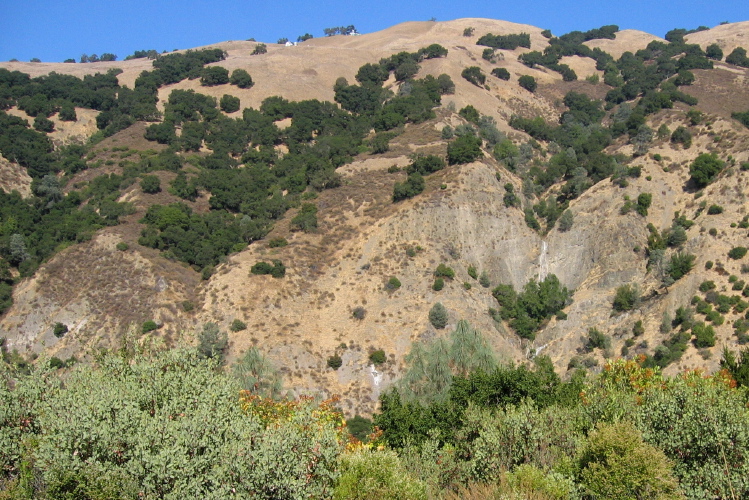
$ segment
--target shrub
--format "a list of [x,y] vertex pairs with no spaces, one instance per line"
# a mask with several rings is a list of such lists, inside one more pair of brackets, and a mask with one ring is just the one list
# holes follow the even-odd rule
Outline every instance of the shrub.
[[537,85],[535,78],[529,75],[523,75],[519,77],[518,84],[523,88],[531,92],[535,92]]
[[356,451],[342,454],[340,461],[340,477],[333,492],[332,500],[357,499],[372,499],[376,498],[387,499],[418,500],[426,497],[426,484],[411,475],[411,471],[403,465],[401,459],[395,451],[361,448]]
[[116,249],[119,251],[126,251],[129,249],[129,245],[127,243],[123,242],[119,242],[118,244],[117,242]]
[[714,289],[716,288],[716,286],[715,282],[710,280],[711,281],[703,281],[699,286],[699,290],[704,293]]
[[636,210],[640,215],[644,217],[648,215],[648,210],[651,204],[652,200],[652,195],[649,193],[639,193],[637,201],[637,206]]
[[230,80],[231,84],[243,89],[251,88],[254,84],[253,80],[247,71],[243,69],[239,68],[234,70],[231,75]]
[[744,257],[747,253],[747,248],[742,246],[738,246],[731,249],[728,253],[728,255],[731,259],[738,260]]
[[724,210],[722,206],[715,204],[713,204],[708,207],[707,214],[710,215],[717,215],[723,213]]
[[190,301],[186,300],[181,303],[182,307],[185,312],[190,312],[194,310],[194,304]]
[[480,87],[485,84],[486,77],[478,66],[472,66],[466,68],[462,71],[461,76],[468,81],[473,84]]
[[713,347],[716,341],[715,336],[715,332],[712,326],[700,322],[693,325],[692,332],[695,337],[694,343],[697,348]]
[[268,263],[264,261],[260,261],[253,265],[251,269],[251,273],[257,275],[270,275],[274,278],[281,278],[285,276],[286,268],[284,264],[280,260],[274,259],[272,264]]
[[140,183],[141,190],[145,193],[149,194],[153,194],[157,193],[161,191],[160,182],[159,178],[155,175],[144,175]]
[[366,314],[366,310],[363,306],[359,306],[355,308],[354,309],[352,313],[353,318],[357,319],[358,320],[362,320],[365,318]]
[[214,86],[229,83],[229,73],[227,69],[219,66],[203,67],[200,83],[203,86]]
[[327,361],[327,366],[331,369],[336,370],[342,366],[342,359],[339,355],[335,354],[334,355],[329,357]]
[[724,166],[724,162],[718,159],[716,154],[702,153],[693,162],[690,167],[690,173],[691,179],[697,187],[705,187],[721,172]]
[[246,323],[238,319],[234,319],[231,324],[230,329],[232,332],[236,332],[241,331],[246,329],[247,327]]
[[384,350],[376,350],[371,353],[368,358],[370,362],[375,365],[379,365],[385,363],[387,359]]
[[389,291],[394,291],[400,288],[401,287],[401,283],[397,277],[391,277],[388,281],[386,288]]
[[316,230],[318,226],[317,213],[318,210],[316,205],[312,203],[302,203],[301,208],[295,217],[291,219],[290,226],[291,230],[294,231],[300,230],[306,233],[312,232]]
[[467,272],[470,277],[474,279],[476,279],[478,278],[478,274],[476,269],[473,265],[469,265],[467,269]]
[[363,442],[366,442],[373,429],[373,424],[371,420],[356,414],[354,417],[346,421],[346,427],[351,436]]
[[226,333],[221,331],[216,323],[208,322],[203,325],[202,329],[198,334],[198,353],[203,358],[213,358],[221,360],[228,345],[228,337]]
[[611,341],[610,337],[606,335],[601,332],[596,328],[590,328],[588,331],[588,336],[587,341],[585,347],[587,351],[592,351],[595,349],[601,349],[605,350],[610,349],[611,345]]
[[280,238],[274,238],[270,240],[269,240],[268,244],[269,248],[275,248],[284,247],[288,245],[288,241],[284,238],[282,237],[278,237]]
[[620,312],[629,311],[637,307],[640,300],[640,294],[637,286],[628,284],[617,288],[615,297],[613,303],[613,309]]
[[450,279],[454,279],[455,273],[453,269],[443,263],[439,264],[434,273],[434,277],[442,277]]
[[429,321],[435,328],[440,329],[444,328],[447,324],[448,320],[448,313],[445,307],[439,302],[436,302],[429,312]]
[[675,282],[692,270],[696,258],[694,255],[680,252],[676,252],[671,258],[667,267],[667,273]]
[[473,123],[477,123],[480,117],[478,110],[473,106],[469,104],[465,107],[459,110],[458,114],[462,117],[468,121]]
[[590,434],[578,461],[580,481],[587,491],[597,498],[616,500],[624,500],[638,498],[678,499],[682,498],[678,482],[672,473],[669,461],[662,450],[644,442],[640,432],[629,422],[603,423]]
[[147,333],[158,329],[160,327],[159,326],[156,322],[152,320],[147,320],[149,321],[144,322],[141,329],[142,333]]
[[675,144],[680,143],[686,148],[691,147],[692,140],[692,136],[690,132],[684,126],[678,126],[671,135],[670,139],[671,143]]
[[633,336],[637,337],[642,335],[646,332],[645,331],[642,320],[638,320],[633,326],[632,330]]
[[481,138],[468,134],[457,137],[457,138],[448,144],[447,153],[447,158],[450,165],[470,163],[480,158],[483,154],[481,148],[482,142]]
[[60,322],[56,322],[53,328],[53,333],[55,337],[60,338],[62,337],[69,331],[67,325],[64,324]]
[[488,288],[491,286],[491,282],[488,274],[486,270],[483,270],[479,278],[479,282],[483,288]]
[[266,44],[262,43],[258,43],[255,47],[251,55],[258,55],[267,53],[267,48]]
[[425,182],[423,176],[417,172],[408,175],[406,182],[402,183],[396,182],[394,185],[392,198],[394,203],[408,198],[411,198],[423,192],[425,186]]
[[237,97],[228,94],[224,94],[220,100],[220,109],[227,113],[232,113],[238,111],[240,108],[240,99]]
[[436,278],[431,288],[435,291],[441,291],[444,287],[444,282],[443,278]]
[[502,80],[508,81],[509,80],[511,76],[508,70],[504,68],[494,68],[491,72],[492,75]]

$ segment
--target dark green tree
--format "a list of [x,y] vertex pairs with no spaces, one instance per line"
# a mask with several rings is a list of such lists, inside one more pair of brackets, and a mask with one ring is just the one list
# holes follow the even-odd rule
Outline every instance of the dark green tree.
[[518,80],[518,84],[523,88],[531,92],[535,92],[537,85],[535,78],[529,75],[521,75]]
[[149,194],[153,194],[157,193],[161,191],[160,180],[156,175],[147,175],[142,178],[140,185],[143,192]]
[[243,69],[239,68],[234,70],[231,74],[230,80],[230,84],[234,85],[240,88],[245,89],[251,88],[254,84],[254,83],[249,73]]
[[220,109],[227,113],[232,113],[240,110],[240,99],[237,97],[228,94],[224,94],[220,101]]
[[481,149],[482,141],[479,137],[467,134],[457,138],[448,144],[447,156],[448,164],[452,165],[459,164],[469,163],[482,157],[483,153]]
[[691,179],[697,187],[701,188],[706,186],[715,179],[715,178],[722,170],[724,166],[724,162],[719,159],[715,153],[702,153],[693,162],[690,167],[690,173]]

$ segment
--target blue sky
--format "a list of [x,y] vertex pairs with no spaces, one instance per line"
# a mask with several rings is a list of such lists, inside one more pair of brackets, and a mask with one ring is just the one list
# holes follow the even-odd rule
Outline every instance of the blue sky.
[[662,36],[672,28],[695,28],[701,25],[712,27],[725,21],[734,22],[749,20],[749,0],[707,1],[685,0],[679,1],[627,0],[616,2],[601,0],[558,1],[534,0],[501,2],[496,0],[395,1],[391,0],[360,2],[349,1],[221,0],[134,0],[126,2],[107,0],[0,0],[0,62],[14,58],[25,62],[35,57],[51,62],[72,58],[78,60],[82,54],[114,53],[121,59],[137,50],[155,49],[159,51],[190,48],[228,40],[244,40],[252,37],[263,42],[275,42],[282,37],[293,39],[307,32],[319,38],[327,27],[354,25],[362,33],[377,31],[405,21],[424,21],[433,18],[443,21],[466,17],[482,17],[529,24],[549,29],[557,36],[576,29],[582,31],[608,24],[617,24],[622,29],[637,29]]

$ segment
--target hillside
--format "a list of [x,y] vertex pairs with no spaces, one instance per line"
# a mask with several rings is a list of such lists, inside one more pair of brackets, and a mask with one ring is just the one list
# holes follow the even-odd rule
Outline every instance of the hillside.
[[[246,107],[261,110],[266,99],[334,101],[341,76],[353,88],[359,68],[404,51],[412,54],[435,43],[448,50],[446,56],[421,59],[415,78],[450,76],[455,90],[441,95],[432,118],[405,121],[378,134],[390,132],[388,151],[374,152],[375,125],[369,123],[351,158],[333,167],[342,182],[330,189],[273,185],[264,196],[288,199],[289,209],[275,219],[269,232],[223,257],[211,272],[139,243],[150,206],[182,202],[196,214],[213,214],[218,195],[202,184],[194,201],[171,194],[167,186],[180,175],[206,183],[219,172],[200,163],[220,149],[210,147],[208,131],[196,150],[176,151],[183,164],[176,169],[151,167],[169,146],[143,137],[154,122],[139,121],[89,146],[84,157],[87,169],[56,173],[66,194],[91,187],[100,175],[122,175],[147,160],[152,165],[118,187],[116,201],[131,203],[117,221],[73,242],[60,243],[30,276],[18,277],[20,265],[14,265],[13,303],[0,320],[8,347],[26,356],[42,352],[62,358],[92,356],[97,348],[118,346],[128,331],[140,336],[143,323],[152,319],[161,327],[150,333],[172,344],[191,342],[204,323],[215,322],[229,335],[228,364],[254,346],[283,371],[285,386],[295,393],[339,394],[346,414],[372,414],[381,391],[404,372],[404,358],[413,342],[445,337],[464,318],[484,333],[501,359],[521,363],[539,353],[549,356],[560,374],[575,366],[600,367],[605,358],[642,355],[658,360],[658,349],[679,334],[669,323],[679,309],[703,305],[692,297],[711,300],[721,319],[711,316],[716,339],[708,346],[690,336],[665,373],[697,368],[716,371],[724,346],[734,351],[747,340],[742,328],[747,260],[728,258],[731,248],[747,246],[747,195],[749,191],[749,129],[731,115],[749,110],[749,68],[711,59],[712,69],[688,66],[694,81],[664,90],[665,79],[610,104],[598,120],[572,130],[591,143],[563,146],[512,119],[540,117],[555,128],[569,108],[564,99],[571,91],[602,101],[616,88],[606,76],[627,77],[627,68],[599,70],[594,58],[565,54],[557,61],[577,74],[572,80],[542,64],[526,65],[517,58],[551,46],[542,28],[484,19],[461,19],[453,21],[404,23],[376,33],[312,39],[290,47],[267,43],[267,53],[253,55],[257,42],[229,41],[199,48],[225,50],[225,58],[204,66],[247,70],[255,84],[245,89],[227,83],[204,87],[199,77],[157,86],[156,110],[164,114],[173,91],[192,91],[221,100],[225,94],[239,98],[238,111],[218,113],[241,121]],[[416,154],[445,157],[453,138],[443,131],[468,126],[466,106],[493,120],[499,134],[518,149],[514,156],[501,157],[485,137],[479,157],[426,175],[423,194],[393,203],[394,183],[407,181],[406,169]],[[512,285],[518,293],[531,280],[542,281],[553,274],[573,293],[562,314],[549,314],[532,335],[520,338],[509,318],[487,313],[501,308],[491,291],[499,284]],[[35,77],[55,73],[82,77],[118,68],[118,84],[133,89],[140,74],[153,68],[153,61],[144,59],[89,64],[1,63],[0,67]],[[281,139],[269,144],[242,143],[243,151],[226,153],[234,171],[248,171],[256,159],[275,150],[274,169],[300,145],[287,138],[297,133],[300,119],[267,113],[264,118],[276,125]],[[97,110],[76,106],[76,122],[49,115],[55,130],[47,135],[56,147],[83,142],[97,131]],[[706,48],[716,43],[726,56],[737,47],[749,47],[749,21],[688,34],[685,42]],[[587,39],[583,44],[618,61],[627,52],[634,54],[663,39],[627,29],[610,38]],[[570,229],[561,230],[559,222],[532,228],[523,209],[552,199],[560,214],[567,209],[575,219]],[[33,181],[23,166],[0,157],[0,187],[30,199]],[[715,153],[725,166],[703,188],[690,181],[690,165],[704,153]],[[496,49],[489,61],[482,56],[488,47],[475,44],[485,35],[529,34],[530,48]],[[677,213],[688,220],[685,242],[656,248],[648,224],[667,239]],[[678,252],[695,256],[692,270],[671,282],[665,281],[667,260]],[[294,230],[292,220],[306,201],[316,204],[318,228],[310,232]],[[642,124],[630,119],[639,101],[670,92],[674,100],[642,113]],[[250,273],[256,262],[281,260],[287,269],[283,279]],[[634,286],[641,298],[621,312],[611,307],[619,287]],[[575,165],[556,178],[538,180],[571,149]],[[447,308],[449,320],[443,330],[430,325],[429,312],[437,301]],[[575,180],[574,168],[588,168],[582,175],[589,186],[574,197],[564,190]],[[434,290],[435,271],[442,262],[455,271],[442,290]],[[593,328],[611,340],[607,349],[585,349]],[[643,214],[622,208],[644,192],[653,196]],[[470,83],[460,73],[475,65],[487,76],[484,86]],[[158,177],[162,191],[147,194],[137,181],[147,174]],[[404,84],[389,70],[381,88],[405,95]],[[589,151],[601,129],[612,130],[601,151]],[[692,135],[689,147],[671,138],[679,126]],[[533,93],[517,84],[522,75],[532,76],[538,85]],[[676,78],[678,63],[690,56],[683,51],[667,58]],[[335,115],[351,138],[359,122]],[[388,360],[374,367],[368,356],[381,348]],[[35,122],[13,102],[6,114]],[[520,198],[518,205],[504,203],[509,183]],[[469,274],[469,267],[489,276],[487,287]],[[322,142],[317,128],[308,135],[310,147]],[[328,359],[337,355],[343,364],[336,370],[327,367]],[[656,66],[660,53],[641,61],[642,67]],[[56,322],[70,329],[59,339],[53,332]],[[495,68],[507,69],[509,80],[491,76]],[[402,284],[394,291],[385,287],[392,276]],[[189,127],[177,123],[174,143]],[[725,308],[718,294],[737,297]],[[653,250],[660,250],[663,263],[653,263]],[[269,242],[283,238],[289,245],[272,247]],[[231,212],[254,218],[237,206]],[[247,329],[229,328],[236,319]]]

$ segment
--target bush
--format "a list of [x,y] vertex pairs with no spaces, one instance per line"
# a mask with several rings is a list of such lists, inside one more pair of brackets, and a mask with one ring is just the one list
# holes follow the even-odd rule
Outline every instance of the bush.
[[288,241],[284,238],[282,237],[278,237],[280,238],[274,238],[270,240],[269,239],[268,246],[270,248],[275,248],[284,247],[288,245]]
[[509,80],[511,76],[508,70],[504,68],[494,68],[491,72],[492,75],[502,80],[508,81]]
[[644,217],[648,215],[648,210],[651,204],[652,200],[652,195],[649,193],[639,193],[637,201],[637,206],[636,210],[638,214]]
[[375,365],[379,365],[385,363],[387,359],[384,350],[379,349],[373,352],[368,356],[369,361]]
[[366,309],[361,306],[357,306],[352,312],[352,317],[358,320],[362,320],[365,318],[366,314]]
[[483,288],[488,288],[491,286],[491,282],[488,274],[486,270],[483,270],[479,278],[479,282]]
[[155,175],[144,175],[140,183],[140,186],[142,191],[147,194],[153,194],[157,193],[161,191],[160,182],[159,178]]
[[240,108],[240,99],[237,97],[228,94],[224,94],[220,100],[220,109],[227,113],[232,113],[238,111]]
[[447,325],[448,319],[448,313],[446,308],[439,302],[436,302],[429,312],[429,321],[435,328],[439,329],[443,329]]
[[286,267],[281,260],[272,260],[273,264],[268,263],[264,261],[260,261],[253,265],[251,269],[251,273],[257,275],[270,275],[274,278],[281,278],[285,276]]
[[400,288],[401,284],[400,280],[396,277],[391,277],[388,281],[386,288],[389,291],[394,291]]
[[480,158],[483,154],[481,148],[482,142],[481,138],[468,134],[459,137],[448,144],[447,153],[447,158],[450,165],[470,163]]
[[459,110],[458,114],[466,120],[473,123],[477,123],[480,117],[478,110],[470,104]]
[[203,86],[214,86],[229,83],[229,73],[227,69],[219,66],[203,67],[200,83]]
[[680,143],[686,148],[691,147],[692,140],[692,136],[690,132],[683,126],[678,126],[671,135],[670,141],[675,144]]
[[329,357],[327,361],[327,366],[331,369],[336,370],[342,366],[342,359],[339,355],[335,354],[334,355]]
[[230,80],[231,84],[243,89],[251,88],[254,84],[253,80],[247,71],[243,69],[239,68],[234,70],[231,75]]
[[291,231],[296,231],[300,230],[306,233],[312,232],[317,229],[318,225],[317,214],[318,209],[314,203],[303,203],[297,215],[291,219],[290,225]]
[[247,327],[246,323],[238,319],[234,319],[232,323],[231,324],[230,329],[232,332],[236,332],[241,331],[246,329]]
[[610,349],[611,345],[611,341],[610,337],[606,335],[601,332],[596,328],[590,328],[588,331],[588,338],[585,347],[587,351],[592,351],[595,349],[600,349],[605,350]]
[[603,423],[590,434],[578,461],[580,481],[587,491],[595,498],[615,500],[627,500],[637,498],[648,498],[665,500],[682,498],[678,482],[673,475],[669,461],[661,450],[644,442],[640,432],[628,421],[618,423]]
[[156,322],[152,320],[147,320],[149,321],[144,322],[141,329],[142,333],[147,333],[158,329],[160,327],[159,326]]
[[469,265],[467,269],[467,272],[470,277],[474,279],[476,279],[478,278],[478,274],[476,269],[475,266],[471,265]]
[[667,273],[675,282],[692,270],[696,258],[694,255],[680,252],[676,252],[671,258],[667,267]]
[[395,451],[361,448],[356,451],[342,454],[340,461],[340,476],[332,496],[333,500],[363,499],[371,499],[378,498],[382,499],[417,500],[426,498],[426,484],[411,475],[412,471],[402,464],[401,459]]
[[519,77],[518,82],[519,85],[530,92],[535,92],[537,85],[535,78],[529,75],[523,75]]
[[716,154],[702,153],[693,162],[690,167],[690,173],[691,179],[697,187],[701,188],[706,186],[715,179],[715,178],[722,170],[724,166],[724,162],[718,159]]
[[423,176],[417,172],[415,172],[408,175],[406,182],[402,183],[396,182],[394,185],[392,198],[394,203],[408,198],[411,198],[423,192],[425,186],[425,182]]
[[266,44],[262,43],[258,43],[255,47],[251,55],[259,55],[267,53],[267,48]]
[[435,291],[441,291],[444,287],[444,282],[443,278],[436,278],[431,288]]
[[615,297],[613,303],[613,309],[620,312],[629,311],[637,307],[640,300],[640,294],[637,286],[628,284],[617,288]]
[[216,323],[208,322],[203,325],[202,329],[198,334],[198,353],[203,358],[213,358],[221,360],[228,345],[228,337],[226,333],[221,331]]
[[455,272],[451,267],[447,266],[443,263],[439,264],[434,273],[434,277],[440,277],[447,278],[452,280],[455,276]]
[[720,205],[714,204],[713,204],[708,207],[707,214],[710,215],[717,215],[723,213],[724,209]]
[[713,347],[716,341],[715,336],[715,332],[712,326],[701,323],[695,323],[692,328],[692,332],[695,337],[694,343],[697,348]]
[[728,253],[728,257],[732,258],[730,259],[738,260],[744,257],[747,253],[747,248],[742,246],[738,246],[731,249]]
[[62,337],[69,331],[67,325],[63,324],[64,323],[56,322],[53,328],[53,333],[55,337],[60,338]]
[[478,66],[472,66],[464,69],[461,74],[462,77],[471,83],[477,86],[482,87],[485,83],[486,77]]

